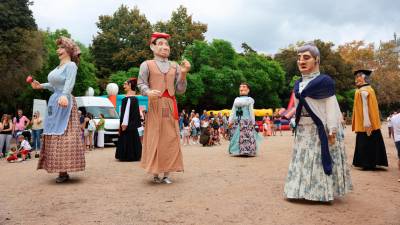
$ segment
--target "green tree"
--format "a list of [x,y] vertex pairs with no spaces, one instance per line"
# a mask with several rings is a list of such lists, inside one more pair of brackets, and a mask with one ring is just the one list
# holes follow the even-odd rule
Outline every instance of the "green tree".
[[205,39],[204,33],[207,32],[207,25],[200,22],[193,22],[192,15],[188,15],[187,8],[181,5],[177,10],[172,12],[171,19],[165,22],[159,21],[154,26],[154,30],[160,32],[165,32],[171,35],[169,42],[171,49],[170,59],[173,60],[179,61],[185,50],[187,46],[191,45],[196,40],[201,40],[201,41]]
[[109,83],[115,83],[118,85],[119,89],[119,93],[124,93],[123,87],[123,83],[129,79],[129,78],[136,77],[137,79],[139,72],[139,67],[133,67],[126,71],[118,71],[112,74],[111,75],[109,78]]
[[[201,80],[204,87],[204,94],[198,95],[200,99],[190,98],[190,101],[195,101],[199,105],[192,104],[196,109],[213,109],[230,108],[235,97],[238,97],[238,90],[240,83],[245,81],[249,83],[251,87],[251,96],[256,100],[256,107],[276,107],[281,106],[279,95],[285,85],[284,78],[285,80],[284,72],[278,62],[275,61],[264,55],[255,53],[239,54],[235,51],[230,43],[224,40],[214,40],[210,43],[199,41],[195,41],[192,45],[187,47],[183,57],[188,59],[192,64],[192,68],[190,76],[196,77]],[[188,86],[188,93],[192,87]],[[190,104],[187,100],[184,104]]]
[[94,37],[92,45],[90,49],[93,56],[93,58],[98,70],[97,76],[102,79],[107,78],[114,72],[119,71],[125,71],[132,67],[137,67],[145,60],[149,59],[152,55],[148,44],[149,38],[152,32],[152,28],[150,23],[144,15],[140,13],[139,9],[136,7],[130,11],[127,6],[123,5],[111,16],[105,15],[100,16],[96,26],[99,28],[98,36]]
[[251,94],[255,100],[255,107],[259,108],[274,107],[281,107],[282,103],[279,96],[285,89],[286,86],[285,81],[285,73],[278,62],[273,60],[268,59],[266,56],[258,54],[252,54],[244,56],[243,55],[243,59],[239,61],[238,67],[242,70],[246,81],[250,84],[251,88]]
[[254,49],[245,42],[243,42],[241,46],[241,48],[242,48],[244,52],[243,52],[245,55],[250,54],[257,53]]
[[23,107],[28,112],[29,107],[25,99],[18,98],[26,89],[25,77],[32,72],[38,71],[41,67],[45,50],[43,47],[43,36],[37,31],[37,27],[31,11],[28,6],[33,3],[27,0],[5,0],[0,2],[0,82],[3,87],[11,87],[9,88],[0,88],[0,98],[3,99],[0,104],[0,109],[4,112],[12,112],[18,107]]

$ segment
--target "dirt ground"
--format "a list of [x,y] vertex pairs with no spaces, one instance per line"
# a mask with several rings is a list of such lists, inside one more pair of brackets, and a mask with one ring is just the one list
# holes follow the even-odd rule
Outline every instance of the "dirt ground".
[[[386,126],[383,131],[390,166],[387,170],[375,171],[361,171],[355,168],[351,168],[354,191],[341,199],[336,199],[333,203],[289,202],[283,198],[283,189],[292,149],[293,138],[289,132],[284,132],[283,136],[268,137],[264,139],[259,156],[251,158],[230,157],[227,152],[227,141],[216,147],[183,146],[185,172],[171,175],[174,183],[170,185],[158,185],[151,183],[151,177],[140,168],[137,162],[117,162],[114,158],[114,147],[86,153],[87,166],[85,172],[72,174],[72,180],[67,184],[55,184],[55,175],[36,170],[37,159],[13,164],[0,161],[0,224],[83,224],[87,225],[96,224],[312,224],[324,225],[329,224],[359,224],[400,225],[400,182],[396,182],[400,175],[397,166],[397,158],[393,141],[387,138]],[[348,162],[351,163],[354,149],[355,135],[346,129],[346,143]]]

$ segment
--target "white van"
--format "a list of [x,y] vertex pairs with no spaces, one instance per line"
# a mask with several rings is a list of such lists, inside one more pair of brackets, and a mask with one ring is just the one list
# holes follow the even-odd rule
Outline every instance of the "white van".
[[83,96],[81,97],[76,97],[77,105],[79,110],[84,114],[89,112],[93,115],[96,123],[99,121],[99,114],[102,113],[105,119],[105,130],[104,143],[112,143],[116,144],[118,140],[119,135],[118,133],[120,120],[119,122],[119,116],[110,100],[108,98],[91,96]]

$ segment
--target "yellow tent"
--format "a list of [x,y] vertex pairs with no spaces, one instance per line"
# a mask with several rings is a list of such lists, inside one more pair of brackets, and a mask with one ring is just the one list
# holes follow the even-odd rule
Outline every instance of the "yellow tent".
[[[273,109],[254,109],[255,116],[261,117],[266,115],[271,116],[273,115]],[[228,117],[231,113],[231,110],[229,109],[224,109],[222,110],[213,110],[207,111],[207,115],[210,115],[211,111],[214,115],[218,115],[218,113],[222,113],[220,114],[225,115],[225,113]]]
[[268,115],[268,116],[272,116],[273,114],[273,110],[271,109],[254,109],[255,116],[259,116],[260,117]]

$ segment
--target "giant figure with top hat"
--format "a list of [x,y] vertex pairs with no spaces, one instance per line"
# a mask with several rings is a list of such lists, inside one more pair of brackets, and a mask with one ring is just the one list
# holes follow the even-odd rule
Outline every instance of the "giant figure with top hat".
[[371,75],[372,71],[368,70],[358,70],[354,72],[357,89],[355,93],[352,120],[352,129],[356,134],[356,143],[353,161],[354,166],[363,168],[365,170],[373,170],[377,166],[388,166],[388,164],[384,142],[380,129],[381,125],[380,120],[380,115],[375,91],[367,81],[368,77]]
[[[190,63],[184,59],[180,66],[176,63],[168,60],[170,53],[170,47],[168,43],[170,35],[163,33],[152,33],[150,41],[150,47],[154,55],[154,59],[143,62],[140,66],[138,81],[138,86],[142,95],[148,96],[149,100],[148,105],[148,112],[146,115],[146,120],[142,154],[141,165],[147,172],[153,174],[153,180],[157,183],[164,183],[168,184],[173,183],[169,177],[169,172],[180,172],[184,171],[182,154],[180,144],[180,138],[178,120],[178,112],[175,93],[185,93],[187,85],[186,76],[190,68]],[[158,176],[163,173],[163,177]]]

